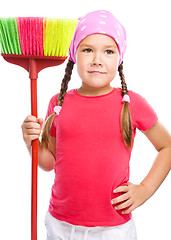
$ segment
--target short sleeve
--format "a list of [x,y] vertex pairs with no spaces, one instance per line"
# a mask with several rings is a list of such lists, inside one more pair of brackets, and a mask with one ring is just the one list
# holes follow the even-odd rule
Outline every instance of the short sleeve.
[[146,99],[137,93],[130,91],[129,90],[130,102],[130,109],[132,122],[135,128],[137,128],[140,130],[145,131],[149,129],[157,122],[158,118],[157,114],[156,113],[149,103],[148,103]]
[[[47,112],[45,119],[46,119],[54,112],[54,108],[57,104],[57,102],[58,94],[57,94],[50,99],[48,107]],[[50,136],[55,137],[56,137],[56,127],[55,122],[54,120],[51,127]]]

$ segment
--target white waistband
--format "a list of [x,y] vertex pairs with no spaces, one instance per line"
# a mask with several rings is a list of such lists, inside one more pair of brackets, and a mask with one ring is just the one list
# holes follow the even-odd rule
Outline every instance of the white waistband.
[[[76,227],[74,226],[72,226],[70,238],[70,240],[74,240],[74,236]],[[90,230],[91,229],[87,228],[84,233],[84,237],[83,240],[87,240],[88,238],[88,233]]]

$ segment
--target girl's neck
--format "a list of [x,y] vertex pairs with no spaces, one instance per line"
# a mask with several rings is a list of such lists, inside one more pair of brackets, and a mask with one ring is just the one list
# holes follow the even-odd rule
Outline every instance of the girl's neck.
[[80,95],[87,96],[97,96],[106,94],[112,91],[113,89],[113,87],[109,85],[106,86],[101,88],[96,88],[89,86],[84,86],[82,85],[81,87],[77,89],[77,91]]

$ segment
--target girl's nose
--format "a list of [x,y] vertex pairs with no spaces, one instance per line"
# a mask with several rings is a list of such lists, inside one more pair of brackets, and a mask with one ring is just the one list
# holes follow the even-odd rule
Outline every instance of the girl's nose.
[[100,54],[101,53],[94,53],[92,63],[92,65],[102,65],[102,60]]

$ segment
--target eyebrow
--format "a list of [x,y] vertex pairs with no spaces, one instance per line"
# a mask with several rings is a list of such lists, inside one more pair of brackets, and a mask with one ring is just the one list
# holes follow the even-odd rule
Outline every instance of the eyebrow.
[[[92,48],[92,45],[90,44],[80,44],[80,47],[85,47]],[[104,48],[117,48],[117,46],[113,45],[104,45]]]
[[111,47],[117,48],[117,46],[113,45],[106,45],[103,47],[108,48],[113,48]]

